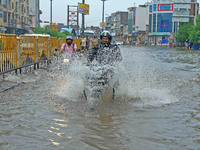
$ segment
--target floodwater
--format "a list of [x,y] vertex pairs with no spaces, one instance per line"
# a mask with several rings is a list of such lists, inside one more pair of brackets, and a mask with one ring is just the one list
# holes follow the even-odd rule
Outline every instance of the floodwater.
[[84,83],[82,79],[87,71],[86,66],[82,66],[82,62],[71,63],[71,66],[54,61],[49,67],[43,66],[40,70],[32,71],[28,71],[22,75],[8,74],[4,81],[0,81],[0,149],[5,150],[38,150],[42,149],[55,150],[145,150],[172,150],[176,149],[185,150],[196,150],[200,149],[200,52],[196,51],[149,47],[130,47],[122,46],[123,62],[117,67],[120,86],[116,91],[117,97],[114,101],[107,102],[102,105],[93,111],[90,111],[87,103],[82,94]]

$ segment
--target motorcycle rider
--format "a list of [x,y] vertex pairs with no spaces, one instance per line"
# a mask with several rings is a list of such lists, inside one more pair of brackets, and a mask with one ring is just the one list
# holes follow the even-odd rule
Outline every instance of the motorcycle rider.
[[100,43],[94,46],[93,47],[87,58],[88,62],[87,64],[91,62],[95,59],[96,59],[96,61],[103,65],[110,64],[110,65],[114,64],[114,62],[120,61],[122,60],[122,56],[119,47],[115,44],[111,43],[112,41],[112,37],[109,31],[103,31],[100,36]]
[[[117,44],[111,43],[112,41],[112,37],[109,31],[103,31],[100,36],[100,43],[94,46],[93,47],[87,58],[87,62],[85,64],[89,65],[89,67],[92,63],[92,62],[96,60],[97,64],[100,66],[108,66],[104,68],[103,67],[102,73],[103,71],[103,75],[101,78],[97,77],[97,81],[94,81],[94,77],[92,72],[92,75],[87,76],[87,79],[90,79],[90,76],[92,80],[88,80],[92,88],[97,82],[97,88],[99,84],[98,80],[101,79],[102,84],[103,86],[106,84],[108,85],[110,79],[112,78],[111,89],[107,86],[101,88],[103,88],[107,87],[109,89],[106,89],[110,91],[112,88],[112,99],[114,99],[115,95],[115,87],[116,89],[119,85],[119,80],[117,75],[114,75],[114,70],[112,70],[112,68],[113,67],[109,68],[111,66],[116,66],[116,63],[122,60],[122,56],[119,48]],[[89,94],[87,94],[93,90],[84,90],[83,92],[87,100]],[[94,93],[90,95],[92,96],[91,97],[95,96],[94,97],[99,94],[99,91],[96,92],[96,94],[94,89]],[[91,110],[93,110],[95,101],[89,101],[93,104],[89,104],[91,105]],[[95,69],[91,71],[96,71]],[[102,81],[103,79],[103,83]]]
[[77,49],[77,46],[74,42],[73,44],[73,39],[72,35],[67,35],[66,37],[66,41],[63,45],[62,43],[61,49],[59,53],[63,53],[62,52],[69,54],[75,53]]

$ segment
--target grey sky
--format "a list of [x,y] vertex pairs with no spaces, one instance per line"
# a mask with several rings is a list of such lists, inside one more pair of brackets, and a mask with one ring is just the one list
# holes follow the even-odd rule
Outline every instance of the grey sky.
[[[77,5],[79,1],[81,4],[82,0],[53,0],[53,22],[67,24],[67,5]],[[127,8],[130,7],[134,6],[134,2],[136,6],[143,4],[147,2],[150,2],[151,0],[109,0],[105,2],[105,17],[110,14],[117,11],[127,11]],[[102,20],[102,10],[103,2],[99,0],[85,0],[86,4],[89,4],[90,6],[90,15],[86,15],[86,25],[89,26],[93,25],[98,26]],[[50,19],[50,0],[40,0],[40,8],[42,11],[41,20],[44,21],[49,21]],[[80,15],[80,21],[79,21],[81,24],[81,17]]]

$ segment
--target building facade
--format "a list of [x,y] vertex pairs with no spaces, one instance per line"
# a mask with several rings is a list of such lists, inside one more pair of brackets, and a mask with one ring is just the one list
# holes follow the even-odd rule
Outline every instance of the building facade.
[[109,16],[107,17],[106,18],[106,26],[105,30],[109,31],[110,32],[111,32],[112,18],[113,17]]
[[[32,14],[35,12],[35,8],[36,6],[34,2],[37,0],[0,0],[0,33],[16,34],[18,35],[26,33],[28,33],[29,30],[31,26],[34,27],[35,27],[35,20],[33,20],[33,16],[37,16]],[[2,29],[4,30],[1,30]]]
[[170,34],[173,30],[171,29],[173,28],[172,19],[174,8],[174,4],[172,0],[153,0],[151,4],[149,6],[149,42],[153,44],[161,44],[164,39],[170,40],[169,39]]
[[40,14],[42,14],[42,12],[39,8],[40,6],[39,4],[39,0],[29,0],[29,12],[30,20],[29,24],[30,22],[30,27],[32,28],[39,27],[40,25]]
[[138,43],[144,42],[146,39],[146,27],[148,24],[149,16],[148,7],[149,9],[148,5],[141,5],[138,7],[132,7],[128,8],[128,40],[130,42],[134,41]]
[[199,5],[196,0],[173,0],[174,2],[174,8],[172,21],[173,25],[173,32],[177,32],[178,31],[179,23],[182,22],[194,22],[195,25],[196,21],[195,23],[196,19],[196,17],[199,11]]
[[160,44],[164,43],[168,44],[176,42],[175,41],[175,33],[178,31],[180,23],[193,22],[195,23],[196,17],[198,13],[199,9],[199,5],[196,0],[153,0],[151,4],[149,6],[149,42],[153,44]]
[[111,33],[115,41],[116,40],[124,40],[128,33],[129,32],[125,33],[123,31],[129,30],[124,28],[128,28],[128,12],[117,11],[119,12],[112,13],[111,16]]

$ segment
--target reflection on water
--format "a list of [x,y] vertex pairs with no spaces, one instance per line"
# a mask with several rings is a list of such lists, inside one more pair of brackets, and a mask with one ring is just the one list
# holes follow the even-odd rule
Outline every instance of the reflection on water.
[[173,149],[198,149],[200,142],[200,90],[200,73],[199,75],[200,62],[199,51],[184,51],[172,49],[160,48],[128,47],[122,47],[123,63],[118,66],[119,72],[118,74],[120,85],[116,92],[116,100],[106,103],[91,113],[86,100],[83,97],[82,92],[84,85],[82,77],[89,71],[85,66],[82,66],[82,61],[73,62],[70,66],[66,66],[57,62],[53,62],[50,68],[37,70],[35,72],[17,76],[11,74],[6,77],[5,81],[1,82],[5,89],[11,85],[20,84],[6,92],[0,91],[0,149],[28,149],[26,150],[34,149],[67,149],[71,150],[76,149],[85,149],[89,150],[104,149],[126,150],[139,149],[146,149],[151,150],[160,149],[164,150]]

